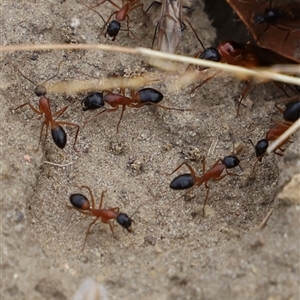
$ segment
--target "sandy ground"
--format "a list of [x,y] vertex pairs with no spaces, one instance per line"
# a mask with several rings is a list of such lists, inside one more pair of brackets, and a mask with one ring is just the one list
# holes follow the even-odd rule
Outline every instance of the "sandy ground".
[[[273,103],[286,97],[271,82],[254,86],[247,100],[248,107],[241,106],[241,117],[237,118],[234,99],[243,89],[244,83],[226,74],[210,81],[191,95],[192,85],[180,88],[175,85],[184,67],[179,67],[179,73],[168,73],[150,66],[144,58],[109,52],[81,51],[38,51],[1,54],[1,197],[2,227],[1,299],[71,299],[84,278],[92,278],[103,285],[109,299],[299,299],[299,205],[299,187],[290,181],[299,178],[300,137],[298,133],[282,159],[274,155],[267,156],[252,174],[253,148],[247,140],[260,140],[271,126],[271,118],[281,118]],[[54,74],[63,56],[67,57],[58,76],[50,82],[71,82],[76,79],[87,80],[91,79],[74,69],[102,78],[116,76],[153,75],[160,80],[146,85],[159,89],[165,96],[162,105],[193,109],[184,112],[148,107],[126,110],[118,134],[116,128],[120,112],[103,114],[80,131],[77,144],[78,154],[72,147],[75,130],[66,126],[68,145],[63,151],[57,148],[49,137],[44,147],[35,152],[39,140],[40,122],[35,114],[27,106],[13,113],[11,109],[25,102],[37,105],[37,97],[33,94],[34,85],[19,75],[16,69],[6,61],[10,60],[35,83],[41,83]],[[75,1],[5,1],[1,3],[1,44],[76,43],[112,43],[99,34],[103,22],[98,16]],[[206,191],[204,187],[196,188],[187,198],[172,202],[184,193],[168,189],[173,176],[166,176],[185,160],[201,175],[201,157],[206,156],[207,168],[220,158],[233,153],[233,140],[235,152],[243,146],[240,154],[242,171],[237,168],[238,177],[228,177],[219,182],[212,182],[205,217],[201,214]],[[79,185],[89,185],[98,203],[102,191],[106,189],[105,202],[106,207],[118,207],[134,219],[134,234],[129,234],[116,224],[115,230],[118,240],[113,238],[108,225],[97,223],[91,230],[84,252],[81,251],[87,227],[91,220],[66,207],[70,194],[80,192]],[[71,106],[59,119],[82,125],[94,113],[81,111],[80,101],[87,93],[54,93],[49,86],[48,94],[53,112],[66,105]],[[194,10],[190,17],[205,45],[211,45],[215,38],[215,32],[203,10],[203,2],[193,3]],[[150,47],[154,28],[159,12],[159,7],[130,25],[146,46]],[[184,31],[179,53],[193,56],[200,47],[189,29]],[[114,44],[135,47],[138,42],[121,31]],[[253,230],[274,206],[275,210],[263,231]],[[106,2],[99,11],[107,18],[113,9]],[[45,163],[70,164],[62,167]],[[287,193],[282,194],[283,186],[288,184]],[[189,171],[183,169],[175,174]]]

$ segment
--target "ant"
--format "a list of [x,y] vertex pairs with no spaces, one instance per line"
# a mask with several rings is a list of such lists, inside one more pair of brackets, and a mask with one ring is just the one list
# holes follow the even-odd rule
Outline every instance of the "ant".
[[[118,110],[119,106],[122,106],[121,116],[117,125],[117,133],[119,130],[119,126],[123,116],[126,107],[140,108],[146,105],[154,105],[161,108],[169,110],[185,111],[188,109],[174,108],[163,106],[159,104],[163,99],[163,95],[155,89],[151,88],[144,88],[135,93],[135,90],[130,90],[130,97],[125,97],[125,90],[123,87],[121,90],[121,94],[115,94],[108,90],[103,91],[107,94],[103,97],[103,93],[92,93],[82,100],[82,107],[83,111],[96,109],[101,107],[105,108],[103,110],[92,117],[92,118],[85,122],[84,126],[89,122],[105,111],[110,112],[114,112]],[[104,103],[110,104],[111,108],[107,108],[103,107]]]
[[[126,19],[127,23],[127,27],[128,33],[129,35],[129,31],[134,37],[134,38],[138,39],[134,34],[129,28],[129,22],[130,18],[129,16],[129,12],[139,7],[140,7],[144,8],[142,3],[138,4],[139,0],[122,0],[122,4],[123,6],[121,7],[116,4],[111,0],[105,0],[92,7],[91,7],[87,5],[83,2],[79,0],[80,3],[96,13],[100,16],[104,23],[104,25],[102,31],[108,25],[107,29],[105,33],[105,38],[107,35],[112,38],[112,41],[115,41],[116,37],[118,34],[121,28],[121,26],[120,22],[124,21]],[[99,6],[107,1],[119,10],[113,12],[110,16],[107,21],[105,21],[101,14],[95,10],[93,9]],[[115,14],[115,20],[110,21],[111,19]]]
[[[257,160],[253,168],[254,171],[257,163],[262,161],[262,159],[265,155],[270,141],[274,141],[281,135],[290,127],[292,123],[296,122],[300,117],[300,100],[299,96],[297,96],[292,98],[282,101],[275,105],[275,106],[283,115],[285,122],[275,121],[276,125],[272,126],[266,134],[265,138],[258,141],[255,146],[251,140],[249,140],[255,149]],[[280,147],[284,144],[290,140],[284,140],[273,152],[278,155],[282,157],[284,150]],[[281,108],[277,105],[281,103],[285,103],[285,109]],[[282,152],[277,152],[278,149]]]
[[[198,58],[217,62],[226,63],[247,68],[254,68],[260,66],[270,66],[275,63],[280,64],[286,64],[290,63],[294,64],[295,62],[280,55],[270,50],[249,44],[241,44],[234,41],[229,41],[221,43],[217,48],[212,47],[206,48],[204,46],[193,27],[191,25],[187,20],[188,24],[189,24],[201,45],[204,52],[196,54]],[[237,115],[239,115],[240,106],[243,100],[249,92],[251,87],[251,81],[246,78],[247,85],[242,93],[240,98],[238,102],[237,111]],[[198,88],[216,76],[223,71],[217,71],[216,73],[206,79],[192,90],[191,94]],[[286,94],[283,88],[280,89]]]
[[105,191],[102,192],[100,202],[99,209],[95,208],[95,203],[94,198],[92,192],[90,188],[86,186],[81,186],[80,189],[84,188],[88,190],[91,198],[91,202],[83,195],[78,193],[76,194],[71,194],[69,198],[72,206],[67,205],[67,207],[75,209],[81,213],[88,216],[92,216],[96,217],[95,220],[90,223],[88,228],[86,232],[85,238],[82,250],[83,251],[86,243],[87,237],[93,224],[99,219],[101,219],[101,222],[104,223],[109,224],[113,237],[117,239],[114,233],[112,223],[110,220],[116,220],[119,225],[126,229],[130,233],[134,231],[131,228],[132,222],[134,222],[128,215],[119,211],[119,207],[116,207],[104,209],[102,207]]
[[[205,206],[207,202],[208,197],[210,188],[208,185],[208,181],[210,180],[214,181],[218,181],[222,179],[227,175],[234,176],[240,176],[237,174],[228,172],[228,169],[234,168],[240,164],[240,160],[236,156],[230,155],[216,161],[214,165],[206,172],[205,169],[205,156],[203,157],[202,162],[202,175],[198,178],[193,168],[186,162],[179,165],[172,173],[167,175],[171,175],[181,168],[184,165],[186,165],[191,173],[182,174],[173,179],[170,184],[170,188],[176,190],[193,189],[197,186],[204,185],[207,190],[206,196],[204,201],[203,210],[203,216],[205,216]],[[222,174],[225,169],[226,174],[222,175]]]
[[[241,44],[233,41],[229,41],[221,43],[218,48],[212,47],[206,48],[199,37],[197,33],[193,27],[188,20],[186,20],[190,26],[196,37],[203,49],[203,52],[197,53],[195,57],[216,62],[227,63],[233,65],[249,68],[258,67],[259,63],[253,51],[247,51],[246,45]],[[242,102],[248,93],[251,87],[251,82],[248,80],[245,81],[248,83],[242,94],[237,107],[237,115],[239,115],[239,109]],[[198,88],[222,72],[222,69],[211,76],[207,77],[204,81],[195,87],[191,92],[192,93]],[[207,69],[206,67],[201,70]]]
[[258,42],[264,33],[268,30],[271,25],[282,31],[288,31],[284,41],[284,45],[289,36],[292,31],[287,27],[292,27],[293,23],[299,22],[299,4],[291,4],[288,6],[283,7],[272,8],[272,0],[269,0],[269,7],[265,9],[262,14],[255,14],[253,17],[252,22],[254,25],[267,24],[266,28],[256,37],[256,42]]
[[[265,138],[258,141],[256,145],[254,145],[251,139],[249,140],[255,149],[257,160],[253,167],[253,171],[254,171],[257,164],[257,163],[262,161],[262,159],[266,154],[267,149],[270,141],[274,141],[275,140],[281,135],[290,127],[291,123],[285,122],[283,123],[279,123],[271,127],[267,133]],[[285,150],[281,148],[283,144],[284,144],[289,140],[284,140],[273,152],[277,155],[282,156],[284,151]],[[279,150],[282,152],[277,152],[277,150]]]
[[44,144],[45,144],[47,137],[49,127],[51,128],[51,132],[52,138],[57,147],[63,149],[67,142],[67,137],[66,133],[61,125],[67,125],[77,127],[77,129],[73,146],[74,150],[77,151],[75,147],[80,127],[79,125],[73,123],[62,121],[57,122],[56,119],[64,113],[68,107],[68,105],[53,114],[50,107],[50,99],[45,96],[47,92],[46,88],[44,84],[58,75],[59,71],[61,65],[64,60],[62,60],[59,64],[57,73],[53,76],[48,79],[42,84],[38,85],[27,77],[18,69],[16,65],[11,62],[8,62],[16,68],[20,75],[29,81],[36,86],[34,90],[35,95],[39,97],[39,107],[37,108],[28,102],[24,103],[13,109],[14,111],[27,105],[37,114],[44,116],[44,121],[41,128],[40,135],[39,143],[37,149],[38,149],[41,141],[43,132],[44,126],[46,126],[46,132]]

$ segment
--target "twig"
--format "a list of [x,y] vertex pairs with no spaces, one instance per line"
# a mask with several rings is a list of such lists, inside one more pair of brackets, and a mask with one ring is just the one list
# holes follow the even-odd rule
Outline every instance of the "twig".
[[47,161],[44,161],[44,163],[55,166],[61,167],[65,167],[70,165],[74,163],[72,162],[71,162],[67,164],[59,164]]
[[275,142],[270,145],[267,149],[266,153],[269,154],[273,152],[278,147],[300,128],[300,119],[298,119],[295,123],[288,128],[280,137],[275,140]]
[[20,45],[0,46],[0,52],[22,51],[45,50],[56,50],[75,49],[100,50],[118,52],[137,55],[138,54],[154,58],[158,58],[168,60],[197,65],[219,69],[234,73],[238,76],[242,76],[248,78],[256,78],[262,80],[272,80],[296,85],[300,85],[299,78],[291,76],[276,73],[270,68],[266,68],[248,69],[237,66],[189,57],[167,53],[144,48],[132,48],[115,46],[111,45],[97,44],[46,44],[42,45]]

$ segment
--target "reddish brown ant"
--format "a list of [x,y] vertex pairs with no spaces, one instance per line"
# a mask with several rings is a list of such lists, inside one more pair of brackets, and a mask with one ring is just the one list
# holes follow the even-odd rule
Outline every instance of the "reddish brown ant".
[[[254,171],[257,163],[260,162],[265,155],[270,141],[274,141],[281,135],[290,127],[292,123],[296,122],[300,117],[300,100],[299,96],[298,96],[280,102],[274,106],[283,114],[285,122],[275,121],[275,125],[271,127],[267,133],[265,138],[258,141],[255,146],[251,140],[249,140],[255,149],[257,160],[253,168]],[[282,157],[284,151],[281,147],[289,140],[284,140],[273,152],[278,155]],[[284,110],[277,105],[282,103],[286,103]],[[280,152],[276,151],[280,149]]]
[[71,194],[69,199],[72,206],[67,205],[68,209],[69,208],[75,209],[84,215],[97,217],[90,223],[86,233],[85,238],[82,250],[83,251],[86,243],[87,237],[93,224],[99,219],[104,223],[109,224],[113,237],[117,239],[115,235],[113,230],[113,226],[111,220],[115,220],[124,228],[129,232],[133,232],[131,228],[132,222],[134,222],[127,214],[119,212],[119,207],[116,207],[104,209],[102,208],[104,196],[105,191],[102,192],[101,197],[99,208],[95,208],[95,203],[94,198],[92,192],[90,188],[86,186],[82,186],[79,188],[84,188],[88,190],[91,198],[91,203],[84,195],[80,194]]
[[[205,215],[205,206],[207,202],[208,197],[210,188],[208,185],[208,181],[210,180],[214,181],[218,181],[222,179],[227,175],[234,176],[238,176],[240,175],[228,172],[228,169],[234,168],[239,165],[240,161],[236,156],[231,155],[218,160],[206,173],[205,168],[205,157],[203,157],[202,164],[202,175],[198,178],[193,168],[186,162],[179,165],[173,172],[167,175],[171,175],[181,168],[184,165],[186,165],[191,173],[182,174],[173,179],[170,184],[170,188],[176,190],[193,189],[197,186],[204,185],[207,190],[206,196],[204,201],[203,210],[203,215]],[[222,175],[222,174],[225,169],[226,174]]]
[[[116,37],[118,34],[121,28],[121,22],[125,20],[127,21],[127,27],[128,33],[129,35],[129,31],[137,40],[139,40],[129,28],[129,22],[130,18],[129,16],[129,12],[139,7],[143,7],[142,3],[138,4],[139,0],[122,0],[122,6],[119,6],[116,4],[111,0],[105,0],[92,7],[91,7],[87,5],[83,2],[79,0],[79,2],[88,8],[96,13],[100,16],[104,23],[103,29],[103,31],[106,26],[108,26],[106,31],[105,34],[105,38],[107,35],[112,38],[112,41],[115,41]],[[113,12],[110,16],[107,21],[105,21],[101,14],[94,9],[95,8],[106,2],[108,2],[118,9],[118,10]],[[111,19],[115,14],[115,20],[110,21]]]
[[157,104],[163,100],[163,95],[158,91],[152,88],[144,88],[136,92],[133,90],[130,91],[130,97],[125,97],[125,90],[123,87],[121,90],[121,94],[115,94],[108,90],[103,91],[107,94],[103,97],[103,93],[92,93],[82,100],[83,111],[96,109],[102,107],[105,103],[109,104],[112,108],[105,108],[100,112],[93,116],[92,118],[85,122],[84,126],[99,115],[104,112],[114,112],[118,110],[119,106],[123,107],[122,108],[121,115],[119,121],[117,125],[117,131],[118,133],[120,123],[122,119],[126,106],[134,108],[140,108],[146,105],[154,105],[161,108],[169,110],[185,111],[189,109],[173,108],[164,106]]
[[24,103],[13,109],[14,111],[27,105],[37,114],[44,116],[44,120],[41,128],[40,135],[39,143],[37,149],[38,149],[41,141],[43,132],[44,126],[46,126],[45,144],[47,137],[49,127],[51,128],[51,132],[52,138],[54,142],[59,148],[63,149],[67,142],[67,136],[62,126],[60,125],[66,125],[73,126],[77,127],[73,148],[77,151],[75,147],[80,127],[79,125],[73,123],[62,121],[57,122],[56,119],[64,113],[68,107],[68,105],[53,114],[50,107],[50,98],[45,97],[46,93],[46,88],[43,84],[44,84],[51,79],[57,76],[59,72],[60,66],[64,60],[59,63],[57,74],[56,74],[48,79],[41,85],[38,85],[27,77],[11,62],[8,62],[15,67],[21,76],[22,76],[36,86],[34,91],[36,96],[40,97],[39,100],[39,107],[37,108],[28,102]]
[[[247,68],[254,68],[260,66],[270,66],[277,62],[279,64],[296,63],[270,50],[264,49],[257,46],[252,45],[248,44],[241,44],[233,41],[229,41],[221,43],[217,49],[213,47],[205,48],[202,42],[193,28],[189,22],[187,21],[191,27],[194,32],[204,51],[196,56],[200,57],[198,58],[239,66]],[[239,109],[243,99],[244,99],[249,92],[251,85],[251,81],[246,79],[247,83],[246,87],[242,93],[238,103],[237,110],[237,115],[239,115]],[[193,89],[192,92],[219,74],[222,71],[219,71],[207,78],[200,84]]]
[[[292,123],[285,122],[283,123],[279,123],[271,127],[267,133],[265,138],[258,141],[256,145],[253,144],[252,140],[249,140],[255,149],[257,160],[253,167],[253,171],[254,171],[257,164],[257,163],[262,161],[262,159],[266,154],[267,149],[270,141],[274,141],[288,129]],[[289,141],[288,139],[284,141],[273,151],[276,155],[282,156],[284,151],[285,150],[281,148],[285,143]],[[278,150],[282,151],[280,152],[276,151]]]

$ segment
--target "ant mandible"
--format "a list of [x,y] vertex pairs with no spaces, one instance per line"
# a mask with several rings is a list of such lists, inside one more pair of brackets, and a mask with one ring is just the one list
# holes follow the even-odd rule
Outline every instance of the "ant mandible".
[[[234,176],[240,176],[237,174],[228,172],[228,169],[234,168],[239,165],[240,161],[236,156],[230,155],[216,161],[214,165],[206,172],[205,169],[205,157],[203,157],[202,162],[202,175],[198,178],[193,168],[186,162],[179,165],[173,172],[167,175],[171,175],[181,168],[184,165],[186,165],[191,173],[182,174],[173,179],[170,184],[170,188],[176,190],[181,190],[190,189],[190,191],[196,187],[203,184],[207,190],[206,196],[204,201],[203,210],[203,216],[205,216],[205,206],[207,202],[208,197],[210,188],[208,185],[208,181],[210,180],[214,181],[218,181],[222,179],[227,175]],[[222,175],[222,174],[225,169],[226,174]]]
[[37,114],[44,116],[44,120],[41,128],[40,135],[39,143],[37,149],[38,149],[41,141],[43,132],[44,126],[46,126],[46,132],[44,144],[45,144],[47,137],[49,127],[51,128],[51,132],[52,138],[57,147],[63,149],[67,142],[67,136],[62,126],[60,125],[67,125],[77,127],[77,129],[73,146],[74,150],[77,151],[75,147],[80,127],[79,125],[73,123],[62,121],[57,122],[56,119],[64,113],[68,107],[68,105],[53,114],[50,107],[50,99],[45,96],[47,92],[46,88],[44,84],[51,79],[57,76],[61,65],[64,60],[59,64],[57,73],[53,76],[48,79],[42,84],[38,85],[31,80],[27,77],[11,62],[8,62],[15,67],[21,76],[22,76],[36,86],[34,92],[39,98],[39,107],[37,108],[28,102],[24,103],[13,109],[15,111],[27,105]]
[[[169,110],[185,111],[189,109],[174,108],[163,106],[158,103],[163,100],[163,96],[160,92],[155,89],[151,88],[144,88],[135,93],[134,89],[130,91],[130,97],[125,97],[125,90],[123,87],[121,90],[121,94],[115,94],[108,90],[103,91],[107,94],[103,97],[103,93],[92,93],[82,100],[82,107],[83,111],[89,110],[93,110],[102,107],[105,109],[93,116],[92,118],[85,122],[84,126],[99,115],[105,111],[110,112],[114,112],[118,110],[119,106],[122,106],[121,116],[117,125],[117,133],[119,130],[119,126],[123,116],[126,106],[134,108],[140,108],[146,105],[154,105],[161,108]],[[109,104],[112,108],[106,108],[103,107],[105,103]]]
[[114,233],[112,224],[111,220],[115,220],[124,228],[129,232],[133,232],[131,228],[132,222],[134,222],[128,215],[119,211],[119,207],[110,208],[104,209],[102,208],[104,196],[105,191],[102,192],[101,197],[99,208],[95,208],[95,203],[94,198],[92,192],[90,188],[86,186],[81,186],[80,189],[84,188],[88,190],[91,198],[91,202],[83,195],[78,193],[76,194],[71,194],[69,198],[72,206],[67,205],[68,208],[74,209],[78,211],[83,215],[92,216],[96,217],[95,220],[90,223],[88,228],[86,232],[85,238],[82,250],[83,251],[86,243],[87,237],[93,224],[99,219],[104,223],[109,224],[113,237],[117,239]]
[[[120,22],[124,21],[126,19],[127,23],[127,27],[128,33],[129,35],[129,31],[134,37],[134,38],[138,39],[134,34],[129,28],[129,22],[130,18],[129,16],[129,12],[139,7],[143,7],[143,3],[137,4],[140,0],[122,0],[122,7],[121,7],[116,4],[111,0],[105,0],[92,7],[91,7],[87,5],[83,2],[79,0],[79,2],[88,8],[96,13],[100,16],[104,23],[103,30],[108,25],[105,35],[106,38],[106,34],[107,35],[112,38],[112,41],[115,41],[116,37],[118,34],[121,28],[121,26]],[[118,9],[118,10],[113,12],[110,16],[107,21],[105,21],[101,14],[95,10],[93,9],[106,2],[108,2]],[[115,14],[115,20],[110,21],[111,19]]]

